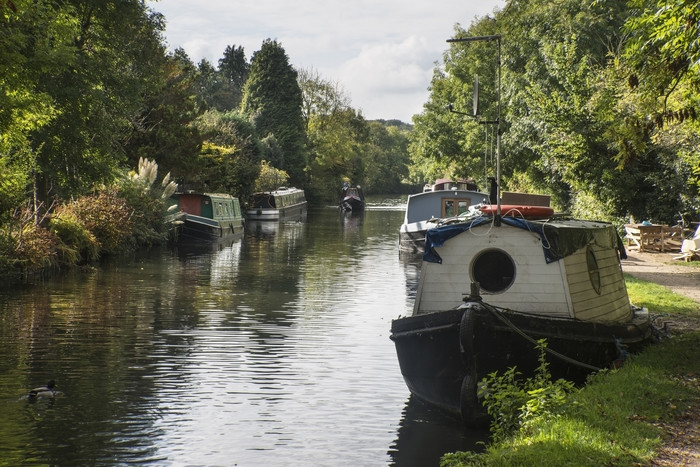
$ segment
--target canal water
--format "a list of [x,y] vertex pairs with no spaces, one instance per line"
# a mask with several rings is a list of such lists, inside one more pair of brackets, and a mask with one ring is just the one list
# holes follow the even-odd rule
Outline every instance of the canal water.
[[[342,215],[330,207],[310,211],[306,223],[248,223],[244,237],[226,244],[199,248],[161,249],[102,264],[95,270],[67,272],[22,286],[0,288],[0,465],[90,465],[315,466],[338,465],[369,466],[438,466],[441,454],[458,450],[480,450],[486,433],[465,430],[459,422],[412,399],[402,379],[389,333],[392,319],[410,312],[419,272],[419,262],[400,257],[397,247],[404,200],[375,198],[361,215]],[[54,379],[59,392],[55,400],[28,400],[27,389]]]

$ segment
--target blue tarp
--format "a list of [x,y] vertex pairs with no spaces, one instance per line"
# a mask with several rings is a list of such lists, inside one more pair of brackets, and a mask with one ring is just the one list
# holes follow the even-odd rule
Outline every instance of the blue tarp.
[[[622,259],[627,258],[623,243],[616,231],[610,224],[601,223],[578,225],[572,223],[552,221],[543,222],[531,221],[514,217],[502,217],[501,222],[507,225],[531,231],[540,236],[543,248],[544,257],[547,263],[552,263],[572,254],[576,251],[592,242],[602,247],[618,249]],[[469,222],[455,224],[429,229],[426,233],[423,260],[442,264],[442,259],[436,251],[434,247],[440,247],[451,238],[474,227],[494,222],[492,216],[480,216]]]

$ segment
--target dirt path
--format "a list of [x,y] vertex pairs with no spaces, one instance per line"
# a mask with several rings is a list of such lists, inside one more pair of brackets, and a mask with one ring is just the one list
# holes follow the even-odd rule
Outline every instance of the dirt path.
[[641,253],[627,251],[628,258],[622,261],[623,271],[641,279],[668,287],[674,292],[688,297],[700,303],[700,268],[684,264],[682,261],[672,259],[680,253]]
[[[628,259],[622,261],[623,271],[638,278],[662,285],[681,295],[686,296],[698,302],[698,316],[690,318],[686,321],[679,321],[671,323],[671,329],[675,328],[680,331],[689,330],[700,330],[700,268],[684,265],[681,261],[672,259],[679,253],[650,253],[628,252]],[[672,424],[666,424],[662,426],[666,439],[665,443],[659,451],[658,456],[651,462],[651,466],[700,466],[700,408],[696,407]]]

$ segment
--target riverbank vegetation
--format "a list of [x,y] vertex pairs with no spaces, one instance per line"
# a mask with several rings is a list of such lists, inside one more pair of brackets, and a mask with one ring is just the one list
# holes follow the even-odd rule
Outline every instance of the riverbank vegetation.
[[[118,177],[112,184],[99,187],[92,193],[77,197],[67,202],[57,203],[49,209],[29,209],[25,207],[13,213],[13,222],[8,222],[0,231],[0,268],[3,278],[13,280],[62,268],[89,264],[103,257],[154,245],[164,244],[169,239],[169,225],[177,219],[169,210],[167,200],[175,191],[177,187],[168,174],[159,181],[157,177],[158,167],[155,162],[141,159],[137,170]],[[34,219],[38,212],[45,212],[43,219]]]
[[[427,103],[411,124],[397,121],[367,121],[338,83],[327,80],[313,69],[295,69],[280,42],[268,38],[249,57],[241,46],[228,45],[215,65],[205,59],[195,65],[181,48],[168,53],[162,36],[167,19],[138,0],[93,2],[34,0],[0,1],[3,45],[0,56],[0,239],[6,261],[34,267],[54,262],[43,259],[40,246],[48,242],[39,228],[82,197],[107,196],[104,187],[113,187],[144,158],[154,162],[183,189],[229,192],[243,201],[257,188],[274,183],[275,177],[258,180],[262,169],[286,176],[289,183],[304,189],[311,204],[334,203],[344,179],[361,185],[366,193],[414,191],[439,177],[478,179],[481,189],[495,172],[495,119],[499,119],[503,131],[501,189],[550,194],[557,210],[621,224],[632,218],[667,223],[697,220],[700,183],[700,55],[696,1],[682,0],[670,5],[660,0],[631,0],[620,2],[559,0],[507,1],[504,8],[445,33],[446,37],[501,35],[500,66],[495,41],[451,43],[434,71]],[[480,84],[479,120],[463,115],[472,107],[473,83],[478,75]],[[132,206],[130,219],[152,217]],[[98,239],[104,252],[111,250],[111,241]],[[81,259],[95,257],[88,247],[80,255]],[[149,244],[151,235],[132,238]]]
[[[524,2],[508,1],[503,9],[473,22],[467,29],[456,25],[452,38],[501,35],[501,71],[502,186],[507,190],[549,193],[557,210],[572,212],[574,216],[626,223],[630,218],[674,224],[681,219],[697,221],[700,168],[700,72],[700,49],[697,38],[700,33],[696,0],[683,0],[671,3],[657,0],[604,1],[536,0]],[[411,175],[432,178],[450,170],[476,176],[492,169],[492,151],[484,151],[495,146],[495,125],[484,123],[498,119],[498,41],[452,42],[443,57],[444,67],[435,70],[431,85],[431,94],[422,114],[415,116],[409,151],[412,159]],[[480,119],[472,118],[474,80],[478,75]]]
[[[501,389],[501,394],[521,394],[519,406],[512,406],[502,419],[505,423],[492,425],[493,441],[482,453],[463,452],[444,455],[441,465],[446,467],[500,465],[592,466],[607,465],[647,465],[657,454],[659,447],[669,439],[665,428],[691,413],[700,411],[700,385],[696,377],[700,370],[700,328],[693,331],[674,335],[662,334],[661,342],[653,345],[640,354],[631,356],[620,369],[603,371],[591,377],[584,387],[573,390],[563,382],[539,381],[492,385]],[[626,276],[631,301],[650,309],[661,321],[691,318],[697,323],[698,304],[657,285]],[[503,408],[504,404],[491,403],[491,407]]]

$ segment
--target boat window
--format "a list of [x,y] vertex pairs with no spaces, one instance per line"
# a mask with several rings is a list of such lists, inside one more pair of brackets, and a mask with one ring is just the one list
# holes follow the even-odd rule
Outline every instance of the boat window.
[[458,213],[456,214],[461,214],[467,212],[468,210],[469,204],[469,200],[458,200],[457,203],[458,209]]
[[467,212],[469,205],[469,199],[443,199],[442,209],[441,216],[443,218],[456,216],[463,213]]
[[472,280],[479,283],[482,290],[487,292],[494,293],[502,292],[509,288],[513,283],[515,278],[515,264],[511,256],[504,251],[499,249],[489,249],[481,252],[476,256],[472,264],[471,273]]
[[444,200],[443,218],[444,217],[451,217],[455,215],[454,206],[454,201],[452,200]]
[[600,272],[595,254],[592,247],[589,246],[586,253],[587,257],[587,264],[589,276],[590,281],[592,286],[597,294],[600,295],[601,291],[601,281]]

